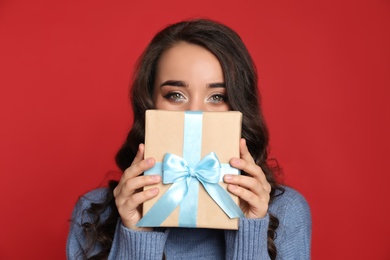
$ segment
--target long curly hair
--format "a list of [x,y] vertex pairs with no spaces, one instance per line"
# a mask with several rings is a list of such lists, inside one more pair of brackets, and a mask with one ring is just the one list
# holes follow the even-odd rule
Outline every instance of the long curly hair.
[[[262,168],[272,188],[270,202],[284,190],[278,183],[276,176],[280,169],[277,163],[270,163],[268,156],[269,134],[261,109],[260,98],[258,91],[258,79],[255,65],[246,47],[238,34],[228,27],[220,23],[205,19],[196,19],[181,22],[171,25],[157,33],[138,60],[135,70],[130,95],[134,116],[133,125],[124,143],[116,155],[116,163],[122,171],[129,167],[137,152],[138,145],[144,142],[145,110],[154,108],[153,93],[157,63],[163,52],[181,42],[191,43],[204,47],[216,56],[220,63],[223,70],[228,102],[231,110],[239,111],[243,114],[242,137],[246,139],[247,146],[257,165]],[[109,182],[110,192],[102,203],[93,205],[87,210],[90,215],[95,216],[94,221],[82,224],[91,249],[99,243],[103,251],[88,259],[107,259],[112,243],[115,229],[119,216],[112,191],[119,182],[113,180]],[[277,252],[274,241],[279,222],[276,216],[270,214],[270,222],[268,230],[268,252],[272,260],[276,258]],[[103,220],[98,217],[108,209],[110,213],[107,219]]]

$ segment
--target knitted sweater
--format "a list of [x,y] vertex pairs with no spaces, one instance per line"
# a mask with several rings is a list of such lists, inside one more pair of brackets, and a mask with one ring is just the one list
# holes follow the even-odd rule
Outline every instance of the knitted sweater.
[[[239,260],[250,259],[270,259],[267,250],[267,231],[269,223],[269,215],[263,218],[257,219],[240,218],[238,230],[197,229],[183,228],[175,228],[157,229],[151,232],[143,231],[134,231],[124,227],[119,217],[110,254],[108,259],[156,259],[161,260],[165,254],[166,259],[198,259],[235,259]],[[303,196],[293,189],[285,187],[285,192],[281,195],[276,197],[270,206],[269,211],[279,219],[279,226],[276,231],[277,235],[275,242],[277,250],[277,259],[290,259],[303,260],[310,259],[311,233],[311,218],[309,206]],[[73,212],[71,225],[66,248],[68,259],[83,259],[80,254],[87,247],[87,242],[83,232],[81,224],[90,221],[91,217],[84,210],[90,207],[90,203],[97,203],[102,202],[109,189],[101,188],[90,192],[80,198]],[[89,256],[96,254],[100,249],[99,245],[95,245],[93,252]],[[107,217],[108,211],[100,217]]]

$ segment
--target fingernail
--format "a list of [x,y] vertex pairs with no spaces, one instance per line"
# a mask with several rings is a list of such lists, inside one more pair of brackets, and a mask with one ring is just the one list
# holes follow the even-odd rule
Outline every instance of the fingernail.
[[233,176],[228,174],[224,176],[225,180],[228,180],[226,181],[231,180],[233,179]]
[[240,160],[237,158],[232,158],[232,164],[239,165],[240,164]]
[[146,161],[147,165],[149,165],[149,166],[153,164],[153,159],[152,158],[148,158]]
[[156,181],[160,181],[160,175],[151,175],[152,180],[158,182]]
[[149,190],[151,191],[150,192],[154,195],[158,193],[158,189],[157,188],[153,188]]

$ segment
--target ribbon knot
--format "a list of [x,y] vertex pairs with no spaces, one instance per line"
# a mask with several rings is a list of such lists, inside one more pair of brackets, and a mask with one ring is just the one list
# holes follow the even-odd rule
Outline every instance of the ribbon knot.
[[186,160],[176,155],[168,153],[164,157],[162,169],[163,173],[163,183],[168,184],[176,182],[185,178],[189,178],[193,177],[203,184],[206,182],[209,183],[218,183],[221,169],[221,165],[215,153],[213,152],[207,155],[193,167],[189,166]]
[[196,173],[194,168],[190,167],[189,168],[189,173],[191,177],[196,177]]

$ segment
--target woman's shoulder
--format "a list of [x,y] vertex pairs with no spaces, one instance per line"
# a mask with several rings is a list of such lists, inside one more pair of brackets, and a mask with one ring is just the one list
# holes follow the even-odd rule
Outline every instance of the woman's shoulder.
[[304,196],[299,192],[295,189],[291,187],[285,186],[281,186],[281,190],[277,190],[276,189],[274,202],[276,203],[280,203],[284,204],[287,203],[291,203],[308,204],[308,203]]
[[93,203],[99,203],[103,202],[109,192],[109,189],[106,187],[101,187],[103,188],[98,188],[90,191],[84,194],[80,199],[81,199],[92,202]]
[[110,190],[107,188],[98,188],[88,192],[81,196],[80,197],[77,202],[73,212],[73,219],[84,219],[84,221],[90,218],[89,217],[88,210],[91,209],[92,205],[96,204],[100,204],[104,202],[109,194]]
[[283,190],[277,190],[276,195],[270,206],[270,212],[278,216],[279,220],[289,221],[290,220],[295,223],[297,220],[310,221],[311,219],[310,207],[307,201],[303,195],[296,190],[290,187],[282,186]]

